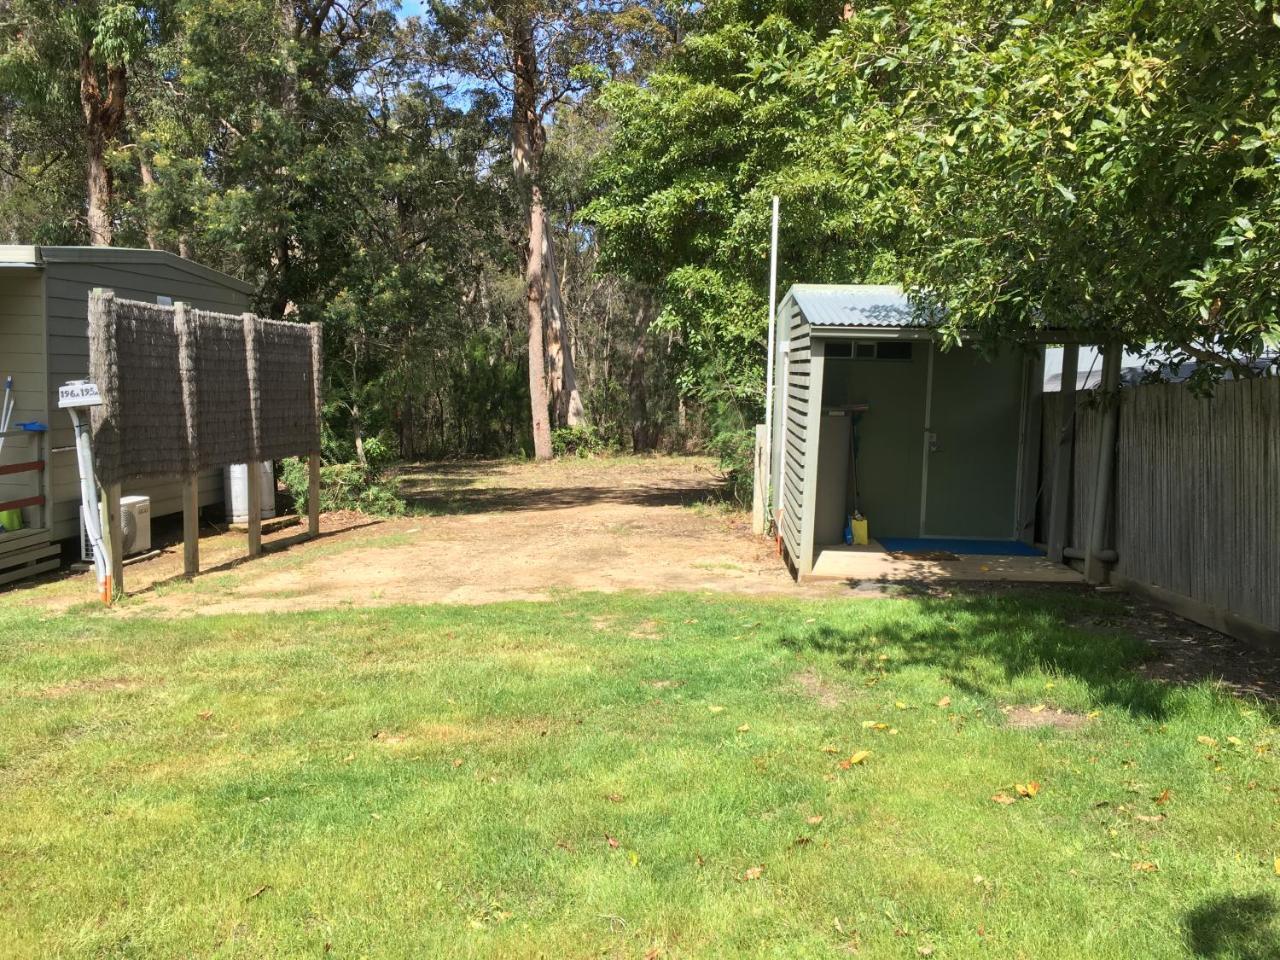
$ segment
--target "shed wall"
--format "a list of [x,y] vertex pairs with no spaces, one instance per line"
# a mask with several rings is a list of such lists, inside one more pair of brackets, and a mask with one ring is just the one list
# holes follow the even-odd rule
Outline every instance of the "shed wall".
[[[148,258],[144,252],[135,252],[129,257],[121,257],[122,251],[115,251],[111,262],[61,262],[45,259],[45,285],[49,347],[49,385],[53,448],[72,446],[73,436],[68,415],[57,410],[56,388],[66,381],[88,377],[89,357],[87,308],[89,292],[96,287],[112,289],[118,297],[154,302],[159,295],[203,309],[236,314],[250,309],[247,295],[166,257]],[[68,450],[53,457],[53,538],[59,539],[79,536],[78,515],[79,492],[74,450]],[[181,485],[176,482],[143,481],[124,484],[123,494],[146,494],[152,498],[152,516],[161,516],[182,511]],[[222,502],[222,471],[213,470],[200,474],[200,505]]]
[[804,502],[803,496],[809,415],[811,367],[811,341],[809,325],[792,300],[784,302],[783,320],[790,335],[790,349],[787,364],[787,387],[785,401],[785,442],[783,446],[782,519],[781,523],[783,540],[793,562],[800,564]]

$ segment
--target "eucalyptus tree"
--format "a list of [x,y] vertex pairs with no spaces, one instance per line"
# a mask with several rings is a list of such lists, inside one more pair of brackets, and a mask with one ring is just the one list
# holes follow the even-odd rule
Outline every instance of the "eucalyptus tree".
[[[547,125],[557,109],[566,108],[607,78],[627,72],[648,57],[662,35],[657,16],[644,4],[607,0],[441,0],[432,7],[431,16],[457,68],[487,88],[499,92],[508,105],[512,170],[522,199],[527,241],[525,248],[528,372],[534,454],[539,458],[551,457],[548,378],[556,388],[557,419],[571,426],[582,418],[581,402],[577,395],[571,341],[564,327],[558,284],[549,286],[547,264],[555,264],[547,238],[543,164]],[[548,325],[548,311],[556,322]]]
[[112,215],[114,176],[111,153],[119,147],[128,104],[130,71],[146,52],[153,24],[164,15],[158,4],[108,0],[87,0],[70,4],[44,0],[12,0],[0,7],[0,80],[6,113],[23,112],[51,133],[73,131],[79,142],[65,149],[83,164],[83,226],[91,245],[111,245],[115,231]]

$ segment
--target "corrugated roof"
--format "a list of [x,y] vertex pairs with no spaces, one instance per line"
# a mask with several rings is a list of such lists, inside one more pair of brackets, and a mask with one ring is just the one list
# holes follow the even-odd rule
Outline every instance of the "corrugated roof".
[[926,327],[930,325],[927,317],[918,316],[899,285],[852,285],[796,284],[791,287],[787,295],[795,301],[811,325],[821,327]]

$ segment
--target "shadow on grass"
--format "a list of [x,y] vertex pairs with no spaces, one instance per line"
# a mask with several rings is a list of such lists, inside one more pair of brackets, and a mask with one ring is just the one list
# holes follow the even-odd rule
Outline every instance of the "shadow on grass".
[[[961,690],[976,696],[995,698],[1004,694],[1010,683],[1037,670],[1082,679],[1096,704],[1122,707],[1135,715],[1158,720],[1166,715],[1171,687],[1138,676],[1133,669],[1151,654],[1143,641],[1119,632],[1105,634],[1073,627],[1069,621],[1084,608],[1105,611],[1109,601],[1070,591],[1037,591],[997,595],[961,594],[943,599],[925,598],[909,601],[916,606],[920,616],[887,618],[844,629],[820,624],[788,631],[779,642],[792,650],[809,650],[832,656],[840,667],[862,674],[889,675],[908,667],[925,666],[935,670]],[[890,647],[895,649],[887,660],[879,659]]]
[[1280,955],[1280,930],[1276,926],[1277,905],[1274,898],[1264,893],[1245,896],[1222,896],[1205,902],[1187,914],[1184,923],[1188,948],[1197,957],[1239,960],[1276,960]]

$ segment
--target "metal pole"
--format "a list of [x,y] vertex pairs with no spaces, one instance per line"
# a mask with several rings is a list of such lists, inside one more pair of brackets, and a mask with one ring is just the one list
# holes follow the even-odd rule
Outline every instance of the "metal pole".
[[[780,198],[775,195],[772,199],[772,211],[770,261],[768,338],[767,354],[765,426],[766,430],[766,453],[765,460],[768,466],[769,474],[766,484],[772,475],[772,455],[776,324],[776,294],[778,238]],[[773,491],[769,489],[766,499],[766,503],[772,504]]]

